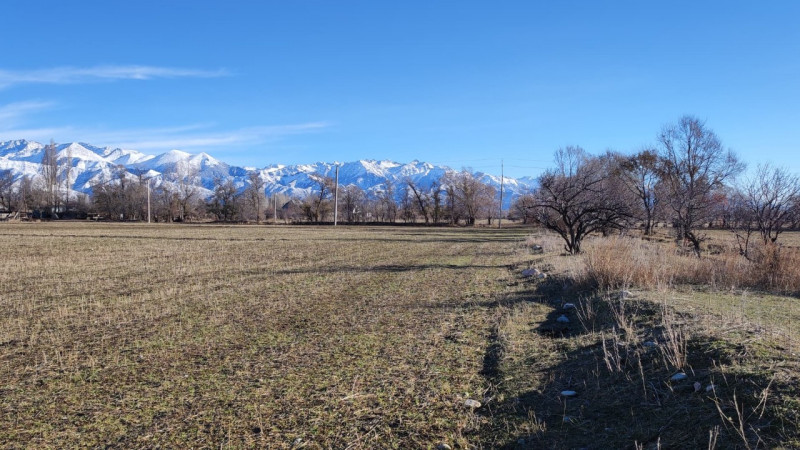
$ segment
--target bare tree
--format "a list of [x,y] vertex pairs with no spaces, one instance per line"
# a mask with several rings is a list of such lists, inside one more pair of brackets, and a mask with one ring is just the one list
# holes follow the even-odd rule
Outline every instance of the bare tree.
[[139,190],[140,186],[136,183],[136,179],[130,176],[124,165],[118,165],[115,169],[114,178],[96,183],[92,188],[92,198],[95,208],[105,214],[107,218],[117,220],[125,220],[136,219],[137,213],[141,211],[141,204],[142,200]]
[[528,224],[530,221],[535,220],[535,213],[534,215],[536,200],[535,194],[527,193],[521,195],[514,199],[511,205],[511,214],[513,218],[523,219],[523,224]]
[[[143,220],[147,218],[147,185],[149,181],[146,177],[147,171],[140,168],[136,168],[129,172],[125,165],[116,165],[111,179],[104,179],[92,185],[92,203],[97,210],[105,214],[107,218],[117,220]],[[81,200],[79,195],[72,204],[73,211],[76,212],[86,205],[81,205]]]
[[257,171],[253,171],[248,174],[248,178],[249,184],[245,190],[245,194],[248,200],[255,211],[256,221],[258,225],[260,223],[262,208],[262,203],[264,203],[265,197],[264,189],[266,184]]
[[645,149],[632,156],[621,159],[618,173],[625,187],[637,198],[638,207],[632,210],[644,225],[644,235],[651,235],[653,230],[656,209],[659,200],[658,195],[658,155],[655,150]]
[[438,181],[434,181],[431,186],[430,193],[432,204],[432,219],[434,224],[439,223],[443,215],[443,211],[442,198],[443,191],[441,185]]
[[414,202],[410,187],[404,184],[402,188],[402,194],[400,198],[399,209],[400,217],[405,223],[414,222],[416,218]]
[[21,212],[26,212],[30,210],[35,210],[43,208],[46,204],[46,195],[45,191],[37,181],[37,179],[31,176],[23,176],[20,180],[17,194],[16,209]]
[[450,224],[455,225],[459,223],[462,213],[458,205],[455,186],[447,183],[448,180],[445,173],[439,181],[444,188],[446,194],[445,198],[447,217]]
[[161,182],[154,187],[151,196],[153,200],[153,213],[157,221],[169,222],[173,222],[178,213],[179,208],[179,201],[177,192],[175,188],[167,183]]
[[134,183],[130,183],[130,192],[129,197],[131,202],[131,206],[129,214],[133,218],[137,220],[147,220],[147,207],[148,185],[151,180],[147,177],[148,171],[142,168],[133,168],[131,171]]
[[350,184],[342,189],[342,206],[344,209],[345,219],[348,223],[352,223],[365,220],[364,219],[366,196],[365,192],[359,186]]
[[214,194],[206,209],[220,221],[233,221],[239,213],[239,197],[235,185],[231,179],[221,179],[219,178],[215,180],[215,187]]
[[754,221],[741,191],[732,189],[724,189],[724,201],[720,202],[720,215],[722,216],[724,227],[732,232],[741,255],[750,261],[750,246],[752,237],[756,230]]
[[565,250],[572,255],[580,252],[583,239],[592,232],[625,228],[631,215],[628,202],[609,192],[610,185],[609,181],[615,169],[611,158],[589,156],[582,148],[569,146],[558,150],[555,155],[556,168],[547,171],[539,177],[539,186],[533,197],[533,208],[535,220],[545,227],[559,234],[565,240]]
[[46,202],[45,206],[49,209],[49,213],[50,217],[54,217],[57,213],[59,194],[59,182],[58,175],[59,167],[57,155],[57,148],[55,143],[51,140],[49,144],[45,146],[44,152],[41,164],[41,172],[46,194]]
[[61,168],[60,173],[64,186],[64,201],[65,209],[69,207],[70,197],[70,193],[72,186],[72,160],[73,162],[72,153],[72,147],[68,146],[65,152],[65,156],[59,161],[59,165]]
[[676,229],[676,238],[690,242],[697,257],[701,255],[701,245],[708,237],[698,231],[699,227],[708,221],[712,210],[712,197],[715,191],[721,188],[726,180],[734,176],[743,170],[744,166],[732,152],[723,148],[721,142],[714,132],[706,127],[704,122],[692,116],[684,116],[676,124],[665,126],[658,137],[660,148],[659,176],[669,190],[669,204]]
[[493,187],[483,183],[473,175],[471,171],[465,169],[459,172],[447,172],[439,182],[446,187],[452,220],[456,223],[458,215],[463,215],[468,225],[474,225],[477,219],[490,217],[495,203],[496,192]]
[[800,200],[800,179],[783,168],[779,168],[760,164],[755,172],[739,189],[739,193],[745,218],[753,222],[760,234],[764,244],[776,242],[780,234],[791,224],[792,214]]
[[14,181],[13,171],[9,170],[0,170],[0,206],[10,211],[13,209],[12,201],[14,193],[13,187]]
[[178,215],[180,221],[184,221],[194,213],[195,202],[198,200],[198,169],[187,162],[181,161],[177,166],[175,171],[172,176],[176,190],[177,198],[179,206]]
[[302,204],[302,208],[308,220],[314,222],[321,222],[332,209],[329,198],[332,194],[335,181],[330,177],[314,174],[309,176],[315,183],[317,188],[315,193],[309,194],[304,200]]
[[396,221],[398,206],[395,197],[395,187],[391,180],[387,178],[383,182],[381,191],[377,194],[378,198],[379,212],[378,216],[382,217],[382,220],[392,223]]
[[789,222],[789,228],[794,231],[800,230],[800,201],[798,201],[790,211]]
[[404,182],[407,188],[407,192],[420,215],[423,217],[426,224],[430,223],[431,213],[431,201],[430,194],[423,191],[421,187],[416,185],[411,178],[406,178]]
[[288,195],[275,191],[269,198],[269,204],[268,209],[272,210],[273,219],[273,223],[277,224],[279,218],[284,220],[288,224],[288,217],[284,208],[287,203],[291,201],[291,199]]

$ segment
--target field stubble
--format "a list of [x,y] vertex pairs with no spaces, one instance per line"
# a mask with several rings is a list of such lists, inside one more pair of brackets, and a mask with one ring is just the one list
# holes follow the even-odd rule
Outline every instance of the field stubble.
[[[0,240],[7,251],[0,263],[3,294],[0,303],[0,447],[93,447],[432,448],[443,442],[454,448],[751,448],[799,446],[800,374],[796,299],[781,292],[794,290],[790,264],[784,278],[750,280],[729,254],[698,260],[676,253],[670,242],[648,243],[633,240],[591,239],[583,256],[565,256],[556,236],[527,230],[378,228],[172,226],[42,223],[0,227]],[[477,410],[464,405],[468,398],[483,403]],[[546,275],[522,276],[523,269],[534,269]],[[685,380],[670,379],[677,372],[685,373]]]
[[464,446],[485,420],[464,406],[466,398],[482,399],[485,383],[481,373],[494,295],[501,291],[520,232],[362,228],[163,226],[44,223],[7,225],[0,230],[4,258],[0,262],[1,295],[0,306],[0,446],[206,447],[426,447],[442,441]]
[[[551,274],[545,280],[520,280],[527,288],[499,302],[497,334],[503,346],[493,385],[498,394],[493,421],[483,438],[489,447],[532,448],[796,448],[800,445],[799,412],[800,408],[800,334],[797,298],[784,293],[793,289],[789,276],[780,283],[765,283],[746,270],[759,269],[740,262],[738,271],[725,261],[734,261],[731,255],[707,255],[701,260],[675,250],[674,242],[643,243],[638,238],[591,238],[584,247],[587,253],[578,257],[563,255],[553,234],[537,232],[526,238],[527,258],[520,268],[536,267]],[[794,242],[797,236],[786,234],[787,242]]]

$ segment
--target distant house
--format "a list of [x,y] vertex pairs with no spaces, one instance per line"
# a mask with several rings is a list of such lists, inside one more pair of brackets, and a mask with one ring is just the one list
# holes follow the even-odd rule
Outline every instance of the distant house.
[[282,218],[286,221],[296,221],[301,220],[305,217],[302,206],[302,202],[296,199],[291,199],[282,205],[281,212]]

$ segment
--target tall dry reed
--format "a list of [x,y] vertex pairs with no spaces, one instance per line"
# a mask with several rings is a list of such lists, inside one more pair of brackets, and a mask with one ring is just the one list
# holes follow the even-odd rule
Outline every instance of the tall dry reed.
[[757,248],[750,261],[739,255],[733,247],[723,247],[715,254],[704,254],[702,258],[682,253],[670,244],[649,242],[634,238],[621,237],[595,238],[586,244],[584,278],[602,289],[615,289],[633,286],[654,289],[663,289],[678,285],[705,285],[720,289],[756,289],[779,293],[800,294],[800,253],[797,249],[768,245]]

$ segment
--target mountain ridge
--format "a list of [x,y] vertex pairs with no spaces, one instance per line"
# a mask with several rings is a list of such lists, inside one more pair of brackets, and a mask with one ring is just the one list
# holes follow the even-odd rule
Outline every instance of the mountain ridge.
[[[345,163],[320,161],[308,164],[271,164],[262,168],[242,167],[228,164],[204,152],[191,153],[175,149],[155,155],[146,154],[138,150],[95,146],[80,141],[56,145],[58,158],[71,157],[71,190],[76,193],[90,194],[93,186],[99,183],[113,183],[121,166],[131,174],[152,178],[155,186],[165,183],[177,183],[180,178],[198,186],[201,195],[207,198],[211,196],[218,179],[230,179],[240,191],[247,186],[249,173],[256,172],[264,182],[266,195],[277,193],[300,197],[316,192],[316,184],[310,175],[334,176],[335,168],[338,164],[340,185],[356,185],[368,192],[379,192],[387,179],[395,184],[397,193],[401,191],[400,183],[408,178],[426,190],[446,172],[454,171],[450,167],[417,160],[405,163],[388,160],[364,159]],[[24,176],[39,176],[45,146],[37,141],[21,140],[0,141],[0,170],[10,169],[17,183]],[[536,185],[532,177],[514,178],[504,176],[504,208],[508,208],[514,198]],[[477,172],[472,172],[477,178],[499,190],[500,176]]]

